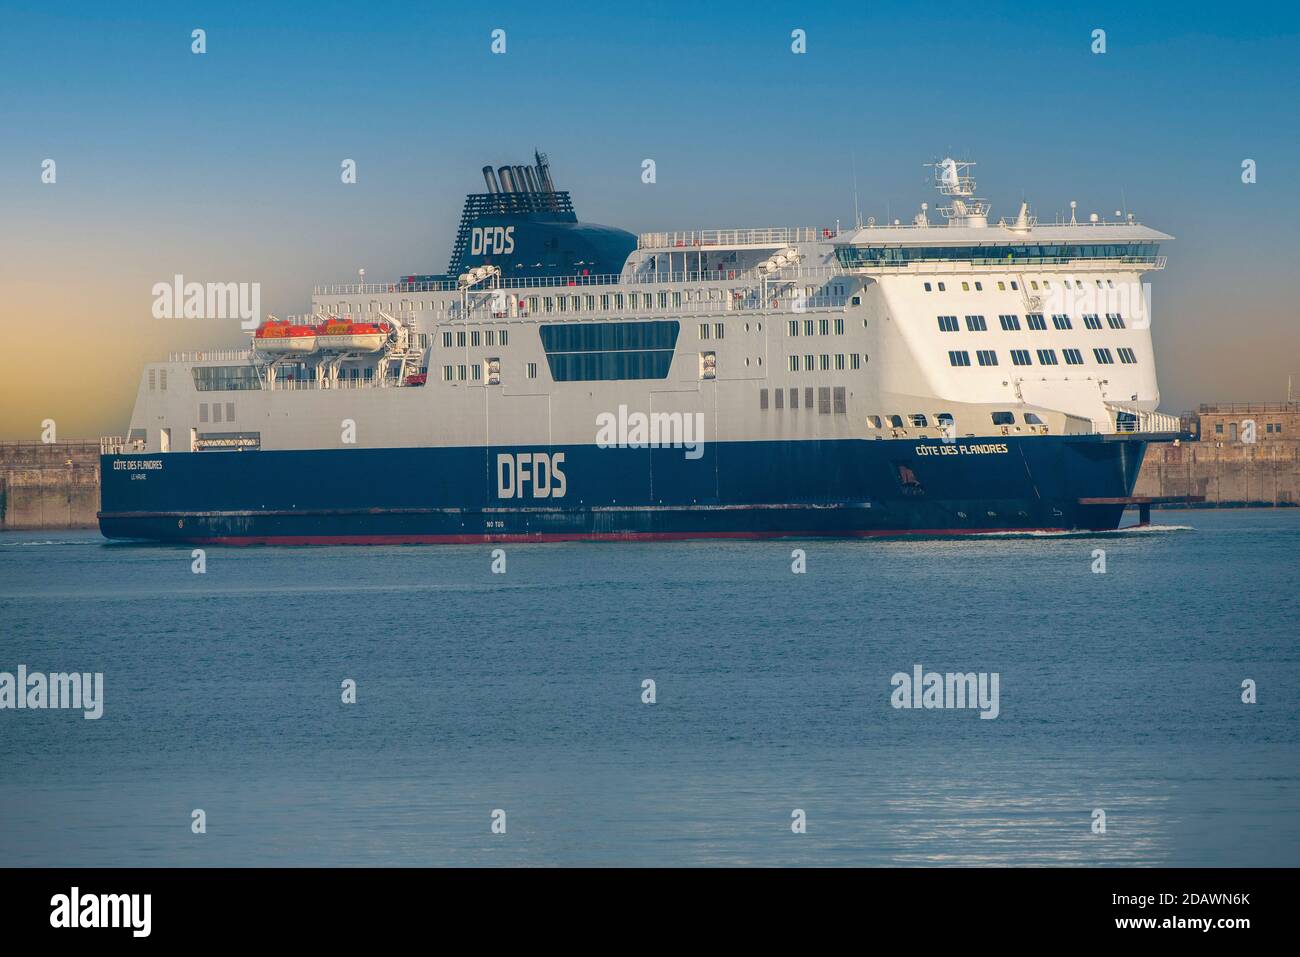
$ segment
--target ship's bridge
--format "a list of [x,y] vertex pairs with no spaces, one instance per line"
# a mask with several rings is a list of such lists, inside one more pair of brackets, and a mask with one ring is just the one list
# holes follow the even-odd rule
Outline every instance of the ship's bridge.
[[912,225],[870,226],[837,236],[833,241],[837,262],[846,269],[872,269],[884,267],[906,267],[914,263],[961,262],[977,265],[1031,265],[1076,264],[1086,262],[1133,264],[1146,269],[1163,268],[1165,258],[1159,254],[1160,243],[1174,238],[1138,223],[1098,223],[1039,226],[946,226]]

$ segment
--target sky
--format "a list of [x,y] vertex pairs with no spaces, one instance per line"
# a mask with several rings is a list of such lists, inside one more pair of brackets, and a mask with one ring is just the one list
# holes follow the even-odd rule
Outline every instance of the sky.
[[[975,173],[996,217],[1014,215],[1022,198],[1047,222],[1078,201],[1080,213],[1126,211],[1170,235],[1167,269],[1149,275],[1162,406],[1174,413],[1202,402],[1285,399],[1288,374],[1300,392],[1300,321],[1294,303],[1300,232],[1293,164],[1300,160],[1300,12],[1288,5],[1107,4],[943,3],[346,3],[0,2],[0,440],[36,440],[50,418],[62,439],[124,432],[143,364],[178,350],[243,344],[237,320],[153,319],[153,285],[179,274],[194,282],[260,282],[263,313],[306,313],[314,283],[353,281],[362,266],[369,281],[444,270],[465,193],[482,190],[481,165],[528,164],[535,146],[549,153],[557,187],[571,190],[580,219],[638,230],[852,223],[855,172],[861,216],[906,219],[934,196],[923,164],[950,154],[978,161]],[[192,30],[206,30],[206,53],[192,53]],[[806,53],[791,52],[793,30],[806,31]],[[341,163],[356,161],[356,183],[342,183]],[[1244,159],[1255,160],[1256,183],[1241,182]],[[642,161],[655,160],[656,183],[642,182]],[[495,29],[505,30],[505,54],[490,50]],[[44,160],[55,160],[55,183],[41,182]],[[1092,52],[1097,29],[1105,30],[1105,53]]]

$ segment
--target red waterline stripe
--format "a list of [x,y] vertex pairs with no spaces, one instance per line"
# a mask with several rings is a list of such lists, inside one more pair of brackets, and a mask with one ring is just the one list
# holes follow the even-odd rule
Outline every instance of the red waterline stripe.
[[1068,529],[1031,527],[998,529],[907,529],[834,532],[775,531],[771,532],[645,532],[537,533],[429,535],[399,534],[381,535],[263,536],[232,536],[179,539],[186,543],[240,546],[257,545],[387,545],[410,544],[462,544],[591,541],[671,541],[705,539],[759,540],[783,538],[857,538],[923,536],[947,537],[992,534],[1046,532],[1064,532]]

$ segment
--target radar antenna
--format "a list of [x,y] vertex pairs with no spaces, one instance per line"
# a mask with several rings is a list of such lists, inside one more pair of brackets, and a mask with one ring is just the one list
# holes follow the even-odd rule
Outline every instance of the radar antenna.
[[975,197],[976,182],[971,174],[974,162],[956,160],[949,157],[937,163],[925,164],[934,170],[934,184],[941,194],[951,198],[951,205],[937,207],[939,211],[948,221],[948,226],[986,227],[990,206],[987,201]]

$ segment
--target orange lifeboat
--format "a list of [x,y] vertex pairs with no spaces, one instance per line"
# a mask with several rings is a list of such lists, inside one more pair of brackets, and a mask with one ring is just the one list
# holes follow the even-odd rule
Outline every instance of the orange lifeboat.
[[304,354],[317,351],[317,331],[315,327],[306,325],[297,325],[285,320],[270,320],[258,327],[254,334],[254,348],[266,353],[287,354]]
[[316,339],[320,349],[329,351],[370,353],[382,349],[388,338],[388,331],[386,327],[375,323],[355,322],[334,318],[327,321],[316,330],[317,334]]

